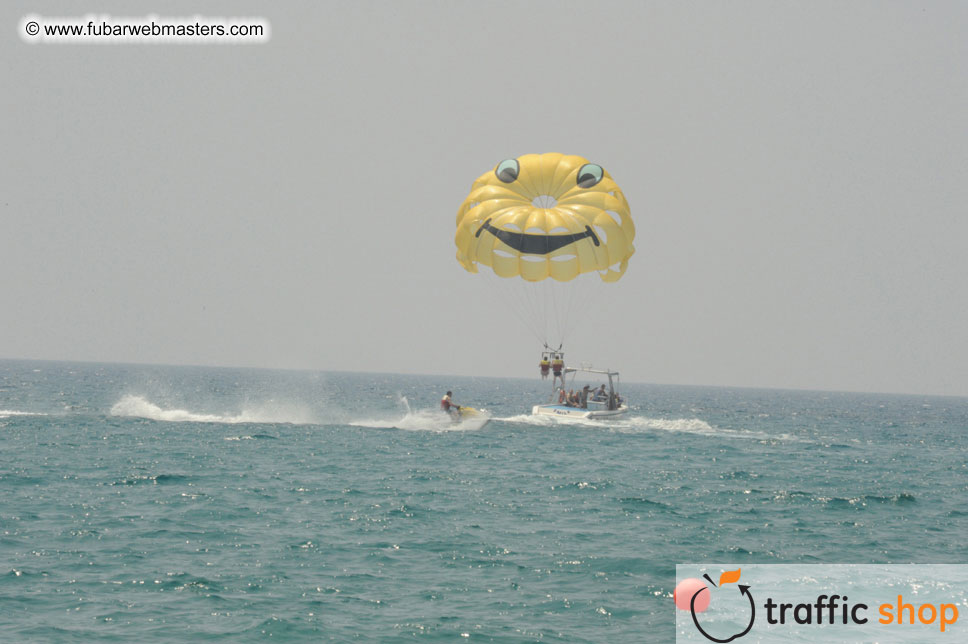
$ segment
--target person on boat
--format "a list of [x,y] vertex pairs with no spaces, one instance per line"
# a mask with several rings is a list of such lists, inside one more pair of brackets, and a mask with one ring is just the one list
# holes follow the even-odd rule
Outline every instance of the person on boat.
[[449,414],[453,418],[460,418],[460,406],[454,403],[451,398],[452,392],[448,390],[441,400],[440,403],[441,410]]
[[579,394],[572,389],[569,395],[569,402],[570,406],[575,407],[580,407],[580,398]]
[[560,387],[559,392],[558,403],[561,404],[566,404],[567,400],[567,396],[564,389]]
[[587,383],[583,388],[580,395],[580,408],[587,409],[588,396],[590,387]]
[[608,410],[615,410],[619,409],[623,401],[617,393],[613,392],[609,395],[608,402]]
[[593,396],[593,400],[599,402],[606,401],[608,396],[605,387],[604,382],[599,389],[595,391]]

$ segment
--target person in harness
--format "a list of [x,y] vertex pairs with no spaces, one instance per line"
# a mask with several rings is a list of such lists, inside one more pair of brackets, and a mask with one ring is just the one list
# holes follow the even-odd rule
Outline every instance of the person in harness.
[[565,365],[564,366],[563,354],[559,353],[555,353],[551,362],[551,366],[554,380],[552,381],[556,384],[559,378],[561,381],[561,386],[564,387],[565,383],[563,372]]
[[542,379],[546,379],[549,374],[551,364],[548,357],[548,353],[543,353],[539,366]]
[[451,401],[452,392],[448,390],[441,400],[440,403],[441,410],[447,413],[455,420],[459,419],[461,415],[461,407]]

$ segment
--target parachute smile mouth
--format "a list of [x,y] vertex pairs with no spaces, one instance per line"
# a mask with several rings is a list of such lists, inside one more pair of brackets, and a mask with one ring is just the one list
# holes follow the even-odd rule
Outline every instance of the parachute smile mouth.
[[546,235],[522,233],[503,230],[490,225],[490,218],[481,225],[474,237],[479,237],[485,230],[513,249],[525,254],[545,255],[586,238],[590,238],[596,247],[600,246],[600,242],[597,236],[590,226],[586,225],[583,233]]

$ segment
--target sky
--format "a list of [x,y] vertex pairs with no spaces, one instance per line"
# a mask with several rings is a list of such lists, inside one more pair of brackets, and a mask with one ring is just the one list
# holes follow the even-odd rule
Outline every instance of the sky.
[[[541,344],[515,314],[499,279],[465,272],[455,260],[455,216],[474,179],[507,158],[542,152],[576,153],[603,166],[624,191],[636,226],[635,253],[622,280],[606,287],[596,280],[579,285],[566,350],[568,360],[619,369],[626,380],[650,383],[968,395],[968,4],[961,2],[229,2],[33,2],[5,2],[0,10],[0,358],[536,377]],[[272,27],[268,44],[28,44],[17,31],[24,15],[77,16],[91,13],[124,16],[262,16]]]

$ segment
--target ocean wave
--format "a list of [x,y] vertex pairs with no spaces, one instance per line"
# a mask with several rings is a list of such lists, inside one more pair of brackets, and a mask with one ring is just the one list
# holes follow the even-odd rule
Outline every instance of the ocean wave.
[[499,421],[545,427],[564,426],[582,426],[609,430],[620,433],[649,433],[657,431],[696,434],[714,437],[767,441],[804,442],[803,439],[787,434],[771,435],[760,431],[719,428],[699,418],[682,418],[674,419],[642,417],[624,417],[607,419],[592,419],[543,415],[521,414],[494,419]]
[[113,405],[110,411],[112,416],[142,418],[167,422],[192,422],[234,424],[247,423],[294,424],[314,424],[314,418],[308,410],[298,407],[292,408],[280,407],[275,405],[252,409],[246,409],[235,415],[202,413],[181,409],[165,409],[141,396],[135,395],[126,395]]
[[636,511],[641,510],[659,510],[666,511],[677,514],[673,506],[665,503],[649,499],[645,497],[627,497],[619,499],[619,502],[628,509]]
[[5,418],[13,416],[46,416],[46,413],[32,412],[21,411],[15,410],[10,410],[0,409],[0,418]]
[[189,480],[189,476],[178,474],[160,474],[156,475],[134,475],[109,483],[113,486],[118,485],[136,485],[141,484],[162,485],[180,483]]
[[[905,492],[889,495],[866,494],[854,496],[827,496],[799,490],[779,490],[773,494],[773,501],[795,504],[810,504],[817,503],[826,508],[837,509],[863,508],[868,506],[881,505],[904,505],[917,503],[917,498],[913,493]],[[751,490],[755,493],[760,493],[762,490]]]
[[830,508],[840,508],[863,507],[870,505],[880,504],[901,505],[916,503],[916,498],[913,494],[907,493],[901,493],[889,496],[877,495],[870,494],[853,497],[818,497],[815,499]]

